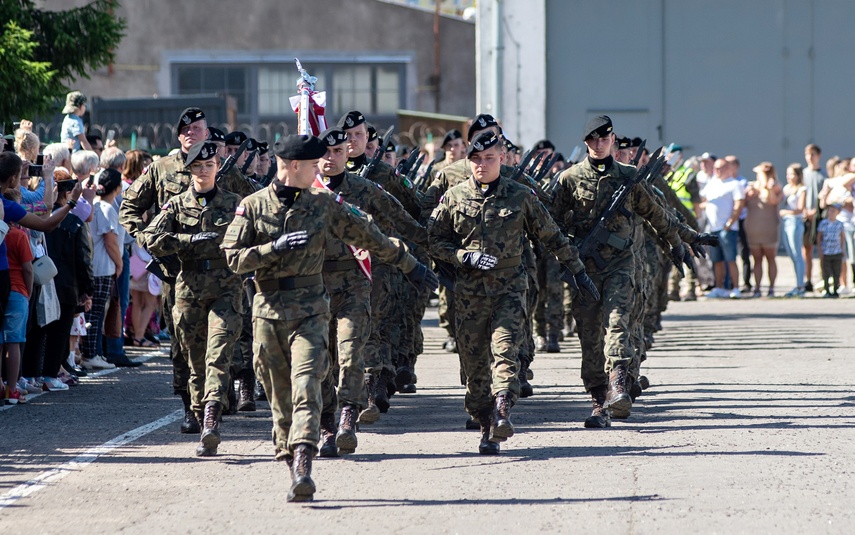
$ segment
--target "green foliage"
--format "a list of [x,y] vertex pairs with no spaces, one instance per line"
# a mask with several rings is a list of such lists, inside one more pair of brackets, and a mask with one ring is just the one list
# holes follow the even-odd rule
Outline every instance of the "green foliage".
[[52,111],[59,111],[70,83],[77,78],[89,78],[89,73],[113,62],[115,49],[121,41],[126,24],[124,20],[115,16],[114,12],[119,5],[118,0],[95,0],[85,6],[64,11],[37,10],[32,0],[0,0],[0,21],[8,21],[0,31],[0,120],[22,117],[32,117]]

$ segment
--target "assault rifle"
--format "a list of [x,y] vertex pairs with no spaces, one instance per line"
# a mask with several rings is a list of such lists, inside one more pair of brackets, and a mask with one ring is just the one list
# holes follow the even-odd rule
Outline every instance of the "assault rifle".
[[657,175],[665,163],[665,156],[661,147],[651,157],[650,161],[625,182],[615,191],[607,208],[602,213],[597,222],[578,247],[579,255],[582,260],[591,258],[599,270],[603,268],[608,264],[599,253],[600,245],[611,244],[616,237],[608,229],[608,224],[619,214],[629,218],[632,214],[623,206],[636,185],[649,180]]
[[638,167],[637,166],[640,160],[642,154],[645,148],[646,142],[646,138],[644,141],[643,139],[637,150],[635,158],[631,159],[630,165]]
[[388,144],[395,126],[390,126],[384,135],[375,153],[369,162],[362,170],[359,175],[362,178],[368,178],[374,168],[381,159],[386,147]]
[[514,167],[514,171],[510,178],[513,181],[518,181],[519,177],[521,176],[533,157],[533,152],[529,151],[523,157],[521,161],[518,165]]
[[397,177],[405,176],[408,173],[415,161],[418,157],[420,150],[417,146],[410,151],[408,157],[399,161],[395,169],[396,178]]
[[422,154],[418,159],[413,165],[408,173],[404,178],[404,182],[407,187],[411,189],[415,188],[415,181],[418,171],[423,163],[426,156],[426,154]]
[[425,186],[430,184],[431,174],[433,168],[437,160],[432,160],[425,171],[420,177],[416,179],[415,184],[414,184],[418,192],[423,192]]
[[[250,140],[248,139],[242,143],[234,154],[227,157],[223,162],[216,175],[215,180],[218,185],[221,185],[222,180],[232,169],[236,164],[237,161],[247,149],[248,145],[250,144]],[[253,180],[241,173],[241,175],[248,184],[252,187],[253,191],[258,191],[258,184]]]

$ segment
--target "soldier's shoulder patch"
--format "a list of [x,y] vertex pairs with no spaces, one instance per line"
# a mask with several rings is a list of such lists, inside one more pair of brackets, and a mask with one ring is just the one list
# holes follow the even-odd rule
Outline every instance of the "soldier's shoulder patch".
[[162,211],[167,211],[170,207],[170,203],[168,202],[164,204],[163,204],[161,208]]
[[532,195],[537,196],[537,194],[533,188],[529,188],[529,192],[530,191]]
[[337,194],[335,200],[338,204],[343,204],[344,200],[342,195],[341,194]]
[[376,187],[382,191],[383,189],[382,185],[379,185],[381,184],[375,182]]
[[245,207],[242,205],[238,205],[235,211],[235,215],[238,216],[244,216],[245,214]]
[[442,195],[439,200],[439,203],[442,203],[444,201],[445,195]]

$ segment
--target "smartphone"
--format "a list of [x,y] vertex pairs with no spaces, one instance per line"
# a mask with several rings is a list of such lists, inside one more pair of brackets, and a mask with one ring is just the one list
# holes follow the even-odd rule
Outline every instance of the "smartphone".
[[114,140],[115,138],[116,131],[114,129],[110,129],[107,133],[106,140],[105,144],[110,141]]
[[73,190],[76,184],[76,180],[65,180],[56,183],[58,193],[59,192],[69,192]]

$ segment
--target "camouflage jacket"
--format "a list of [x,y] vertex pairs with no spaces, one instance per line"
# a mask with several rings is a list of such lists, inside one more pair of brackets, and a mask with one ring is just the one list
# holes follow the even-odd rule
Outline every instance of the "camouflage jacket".
[[[226,266],[224,253],[219,248],[228,227],[233,219],[240,196],[219,189],[210,202],[204,208],[189,190],[168,200],[154,219],[140,234],[140,239],[151,253],[157,256],[177,255],[182,265],[176,281],[175,290],[177,298],[198,299],[213,299],[228,294],[240,295],[242,281]],[[200,232],[215,232],[220,236],[215,240],[207,240],[195,243],[190,242],[192,235]],[[207,266],[212,262],[216,262],[215,266]]]
[[[401,237],[416,244],[427,247],[427,230],[415,220],[394,197],[384,191],[380,185],[347,172],[344,179],[334,191],[349,203],[357,207],[368,215],[381,231],[388,236]],[[353,254],[346,243],[331,235],[327,243],[324,262],[337,262],[353,260]],[[342,286],[347,286],[345,279],[349,280],[354,276],[365,279],[364,274],[357,268],[349,271],[339,270],[328,273],[325,269],[325,279],[329,291],[333,291]],[[381,263],[380,258],[373,258],[371,263],[375,266]]]
[[[486,295],[527,290],[527,277],[521,260],[527,241],[526,234],[536,237],[565,265],[575,272],[582,267],[576,249],[570,244],[531,189],[502,177],[496,189],[485,197],[477,188],[473,178],[448,190],[431,216],[428,229],[432,256],[457,267],[455,292]],[[497,257],[500,263],[496,268],[486,271],[465,267],[462,261],[464,253],[478,251]],[[499,267],[506,262],[509,267]]]
[[[191,176],[183,164],[183,154],[179,152],[174,155],[163,157],[152,164],[145,173],[135,180],[123,194],[123,200],[119,214],[120,222],[134,238],[147,224],[142,219],[148,211],[152,217],[156,215],[155,211],[166,203],[171,197],[188,191],[191,183]],[[223,178],[219,186],[228,191],[243,197],[256,191],[235,166]]]
[[[420,216],[420,205],[413,190],[405,186],[401,178],[395,176],[394,168],[384,162],[380,161],[372,170],[370,174],[367,178],[376,183],[398,200],[412,217],[417,218]],[[352,162],[348,162],[348,166],[347,171],[358,176],[364,166],[356,167]]]
[[[581,162],[562,172],[555,187],[553,203],[550,208],[555,219],[562,231],[573,237],[576,244],[581,243],[608,205],[614,192],[635,173],[636,168],[613,161],[609,170],[601,176],[587,157]],[[657,204],[646,185],[634,188],[624,206],[630,213],[629,217],[618,214],[607,227],[614,239],[614,245],[603,245],[599,251],[605,261],[611,266],[616,266],[632,260],[632,244],[635,228],[642,218],[648,221],[658,234],[673,246],[680,243],[678,222]],[[588,271],[599,271],[591,260],[585,260]],[[686,235],[690,242],[695,238],[691,235]]]
[[[302,277],[321,274],[328,242],[332,237],[369,251],[383,261],[398,266],[405,272],[411,272],[418,262],[397,239],[386,237],[368,217],[337,194],[325,190],[309,189],[302,191],[289,208],[276,196],[277,180],[270,186],[244,199],[238,207],[221,246],[225,251],[230,267],[239,274],[255,271],[257,282],[292,277]],[[279,320],[288,320],[329,312],[329,299],[323,284],[289,290],[258,291],[253,301],[253,316]],[[305,248],[280,252],[273,251],[273,243],[280,235],[300,230],[308,231],[309,240]]]

